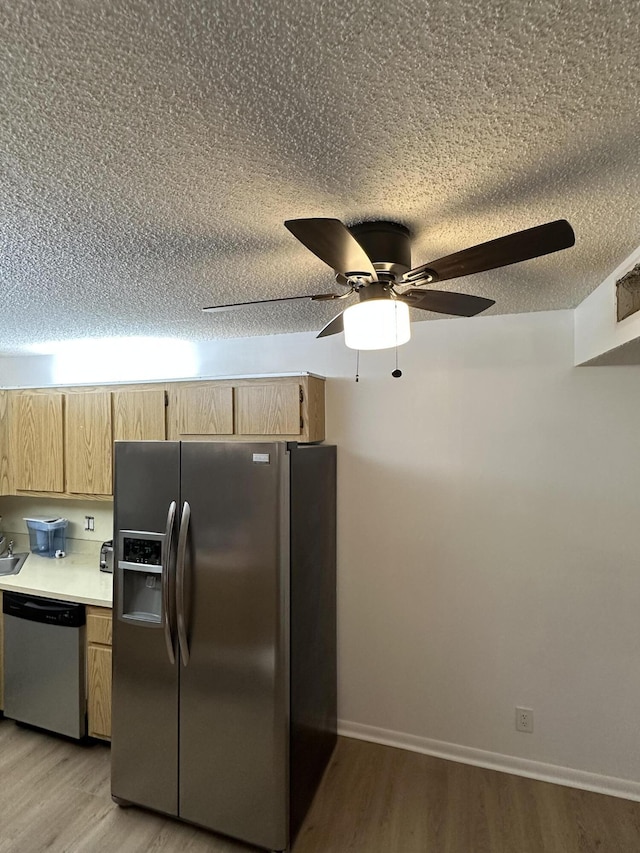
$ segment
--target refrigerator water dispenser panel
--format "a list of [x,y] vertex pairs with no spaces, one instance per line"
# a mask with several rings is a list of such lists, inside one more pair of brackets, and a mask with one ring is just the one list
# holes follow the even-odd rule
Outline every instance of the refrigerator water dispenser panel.
[[128,563],[161,566],[162,562],[161,554],[162,552],[162,542],[157,539],[141,538],[130,536],[123,536],[122,560]]
[[120,532],[119,541],[118,580],[120,592],[119,600],[120,604],[118,615],[125,620],[150,625],[159,625],[163,623],[162,595],[162,584],[164,567],[162,563],[165,537],[162,533],[125,530]]

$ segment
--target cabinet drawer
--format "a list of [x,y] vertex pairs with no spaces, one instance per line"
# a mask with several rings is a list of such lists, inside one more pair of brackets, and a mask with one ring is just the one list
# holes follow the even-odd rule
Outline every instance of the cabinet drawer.
[[112,643],[112,620],[111,609],[87,606],[87,642],[110,646]]

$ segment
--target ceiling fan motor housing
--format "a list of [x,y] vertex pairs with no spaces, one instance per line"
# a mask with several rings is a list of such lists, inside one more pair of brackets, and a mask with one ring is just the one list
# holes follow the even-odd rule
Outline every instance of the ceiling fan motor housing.
[[397,280],[411,268],[411,238],[410,231],[404,226],[398,223],[387,221],[369,221],[350,226],[348,230],[364,250],[378,273],[388,273],[391,280]]
[[392,288],[391,284],[383,281],[377,281],[357,289],[357,291],[360,301],[363,301],[371,299],[392,299]]

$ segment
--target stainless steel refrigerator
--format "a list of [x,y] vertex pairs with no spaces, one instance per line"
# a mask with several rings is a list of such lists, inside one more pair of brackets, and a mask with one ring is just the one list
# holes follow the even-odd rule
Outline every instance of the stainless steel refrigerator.
[[120,804],[138,804],[270,850],[287,850],[302,822],[336,742],[335,536],[336,530],[336,448],[283,442],[153,442],[116,442],[115,460],[112,796]]

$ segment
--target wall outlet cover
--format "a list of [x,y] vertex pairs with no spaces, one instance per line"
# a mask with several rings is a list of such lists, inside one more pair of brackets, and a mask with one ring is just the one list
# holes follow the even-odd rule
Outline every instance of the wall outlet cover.
[[529,708],[516,707],[516,730],[521,732],[532,733],[533,731],[533,710]]

